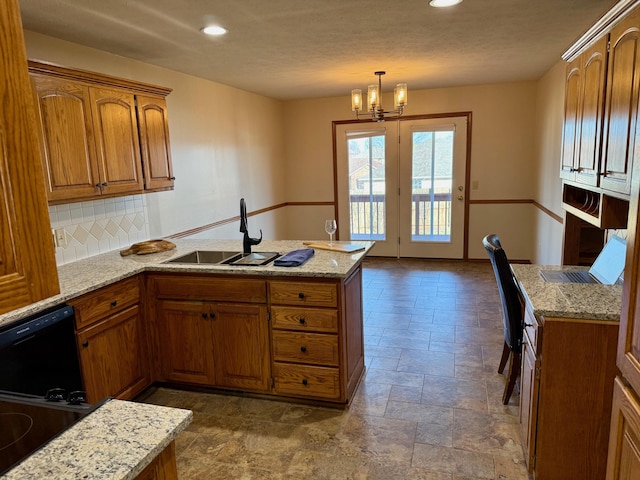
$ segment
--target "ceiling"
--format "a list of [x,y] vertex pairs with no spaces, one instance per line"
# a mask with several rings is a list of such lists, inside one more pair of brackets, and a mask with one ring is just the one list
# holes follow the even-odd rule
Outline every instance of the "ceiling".
[[[386,70],[382,89],[389,92],[397,82],[407,82],[410,90],[538,79],[560,59],[561,54],[616,1],[610,0],[464,0],[462,4],[445,9],[430,8],[425,0],[48,0],[19,0],[25,29],[95,48],[278,99],[292,99],[349,95],[352,88],[366,89],[367,85],[377,81],[373,71]],[[226,36],[216,38],[206,36],[198,30],[213,21],[230,30]]]

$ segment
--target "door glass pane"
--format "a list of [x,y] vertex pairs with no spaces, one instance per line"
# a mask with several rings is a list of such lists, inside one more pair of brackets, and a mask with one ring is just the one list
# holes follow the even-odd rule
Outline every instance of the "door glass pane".
[[453,150],[454,131],[446,131],[421,131],[412,133],[412,192],[411,201],[412,226],[411,235],[412,241],[423,242],[451,242],[451,208],[452,186]]
[[385,220],[385,135],[373,135],[348,139],[349,195],[350,229],[350,239],[355,240],[384,240],[386,235]]

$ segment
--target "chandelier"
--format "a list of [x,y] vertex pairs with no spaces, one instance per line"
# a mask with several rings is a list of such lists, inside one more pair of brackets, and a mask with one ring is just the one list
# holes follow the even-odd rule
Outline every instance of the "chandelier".
[[381,71],[373,72],[378,78],[378,85],[372,84],[368,86],[367,100],[368,106],[367,112],[361,113],[362,107],[362,93],[361,89],[353,89],[351,93],[352,105],[352,111],[356,112],[356,117],[359,119],[369,116],[374,121],[380,122],[386,119],[394,119],[401,116],[404,108],[407,104],[407,83],[401,83],[397,84],[394,90],[394,104],[395,110],[385,111],[382,105],[382,96],[381,77],[387,72]]

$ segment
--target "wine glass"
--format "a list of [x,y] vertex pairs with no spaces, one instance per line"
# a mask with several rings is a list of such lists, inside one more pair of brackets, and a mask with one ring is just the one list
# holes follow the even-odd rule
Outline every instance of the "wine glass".
[[328,235],[329,233],[330,239],[329,246],[333,246],[333,235],[336,231],[337,229],[337,225],[336,220],[326,220],[325,223],[325,230]]

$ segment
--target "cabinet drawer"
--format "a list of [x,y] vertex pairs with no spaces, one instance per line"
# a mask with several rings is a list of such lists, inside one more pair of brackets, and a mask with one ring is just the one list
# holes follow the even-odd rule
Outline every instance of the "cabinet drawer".
[[538,322],[536,317],[532,314],[528,308],[525,309],[524,324],[524,341],[528,342],[534,355],[539,355],[541,351],[541,346],[542,340],[541,336],[542,326]]
[[331,366],[339,366],[339,359],[338,336],[329,334],[313,334],[279,331],[273,331],[272,335],[273,341],[273,353],[275,361],[307,363],[317,364]]
[[193,276],[162,275],[164,276],[152,276],[152,289],[157,298],[180,299],[204,301],[242,302],[255,303],[266,303],[266,282],[258,279],[245,279],[218,277],[212,277],[211,275]]
[[126,308],[139,302],[140,294],[139,279],[137,276],[119,282],[71,300],[68,303],[74,307],[76,324],[77,330],[85,327],[107,316],[121,311]]
[[337,306],[337,285],[328,283],[295,282],[273,281],[270,284],[270,295],[272,304],[335,307]]
[[328,399],[336,399],[340,398],[339,372],[337,368],[320,367],[303,365],[287,364],[276,362],[274,364],[274,388],[277,394],[288,394],[306,397],[316,397]]
[[304,330],[322,332],[330,332],[334,333],[338,331],[338,314],[337,310],[310,308],[300,308],[292,307],[274,306],[271,310],[271,316],[273,328],[296,330]]

